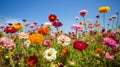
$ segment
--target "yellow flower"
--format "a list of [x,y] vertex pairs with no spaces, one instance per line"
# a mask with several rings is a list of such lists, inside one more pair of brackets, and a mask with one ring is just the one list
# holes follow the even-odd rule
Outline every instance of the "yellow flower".
[[12,26],[19,30],[23,29],[23,25],[21,23],[17,23]]
[[35,34],[31,34],[29,37],[30,42],[31,40],[31,43],[37,44],[42,42],[44,38],[42,34],[34,33]]
[[108,6],[103,6],[99,8],[98,11],[100,13],[106,13],[110,11],[110,7]]
[[84,25],[88,24],[86,22],[82,22],[83,26]]

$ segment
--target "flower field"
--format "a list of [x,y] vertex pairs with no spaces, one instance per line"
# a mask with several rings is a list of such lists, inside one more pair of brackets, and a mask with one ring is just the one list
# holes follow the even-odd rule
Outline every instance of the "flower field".
[[[79,14],[84,19],[80,23],[76,23],[71,26],[71,28],[74,32],[71,31],[66,33],[63,31],[59,29],[59,28],[63,26],[63,24],[58,17],[54,14],[50,14],[48,17],[49,22],[40,25],[36,22],[32,23],[26,21],[28,20],[24,19],[23,18],[23,23],[9,23],[4,25],[0,25],[0,67],[120,67],[120,30],[118,18],[118,12],[113,16],[108,19],[111,23],[110,24],[106,24],[106,19],[105,18],[107,14],[110,10],[110,6],[103,6],[98,9],[98,12],[104,16],[100,17],[98,14],[96,17],[97,21],[93,23],[89,23],[89,21],[87,21],[85,16],[88,14],[88,10],[81,10]],[[75,21],[79,21],[79,17],[75,17]],[[103,18],[102,21],[104,22],[100,23],[99,20],[100,18]],[[52,29],[55,28],[55,30]]]

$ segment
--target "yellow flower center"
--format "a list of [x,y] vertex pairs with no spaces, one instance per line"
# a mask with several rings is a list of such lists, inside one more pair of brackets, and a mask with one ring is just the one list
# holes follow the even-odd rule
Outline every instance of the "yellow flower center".
[[21,34],[22,38],[23,37],[27,36],[25,34]]
[[52,52],[48,52],[48,56],[51,56],[52,54]]
[[62,39],[61,42],[64,43],[65,41],[65,39]]
[[12,30],[11,26],[10,28],[7,29]]

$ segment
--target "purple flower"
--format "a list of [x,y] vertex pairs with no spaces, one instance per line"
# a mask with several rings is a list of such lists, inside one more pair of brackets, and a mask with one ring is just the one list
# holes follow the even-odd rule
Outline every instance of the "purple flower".
[[116,41],[111,38],[105,38],[104,41],[105,44],[113,48],[118,48],[119,45],[118,45]]
[[63,24],[60,22],[53,22],[53,26],[57,27],[61,27]]

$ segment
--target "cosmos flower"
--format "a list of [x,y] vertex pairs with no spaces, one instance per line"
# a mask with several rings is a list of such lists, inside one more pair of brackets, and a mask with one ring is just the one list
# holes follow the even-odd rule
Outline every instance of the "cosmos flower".
[[86,10],[81,10],[80,13],[81,16],[83,17],[87,15],[88,11]]
[[108,52],[105,53],[106,58],[110,60],[114,60],[114,57],[116,57],[112,54]]
[[38,57],[33,55],[34,56],[29,56],[27,60],[27,64],[31,67],[32,66],[36,66],[38,62]]
[[46,50],[45,51],[43,54],[45,59],[49,61],[54,61],[56,58],[57,51],[53,48],[50,48]]
[[42,43],[42,42],[44,38],[42,34],[35,33],[30,35],[29,34],[29,39],[31,42],[32,43],[36,44],[41,43]]
[[27,39],[29,36],[29,34],[24,32],[20,32],[19,34],[18,32],[18,37],[21,39]]
[[6,26],[4,29],[4,32],[7,33],[14,33],[18,31],[15,27]]
[[57,27],[61,27],[63,24],[60,22],[53,22],[53,26]]
[[45,22],[44,26],[47,27],[51,27],[52,25],[53,24],[49,22]]
[[84,29],[82,25],[77,24],[73,24],[71,28],[78,31],[84,31]]
[[42,35],[47,35],[49,33],[49,29],[50,28],[41,26],[38,30],[38,32],[44,34]]
[[119,45],[118,45],[116,41],[111,38],[105,37],[107,38],[104,38],[103,42],[107,45],[111,47],[112,48],[118,48]]
[[57,20],[57,16],[53,14],[51,14],[48,16],[48,20],[51,22],[55,22]]
[[99,8],[98,11],[100,13],[108,13],[110,11],[110,7],[108,6],[103,6]]
[[16,47],[16,45],[13,40],[7,37],[3,37],[0,39],[0,43],[4,44],[3,45],[2,47],[3,49],[7,49],[11,50]]
[[43,43],[44,46],[51,46],[52,45],[50,40],[45,40]]
[[68,36],[64,35],[60,35],[57,37],[57,41],[59,45],[60,44],[63,46],[68,46],[70,44],[71,40]]
[[77,40],[77,41],[74,42],[73,45],[74,48],[81,51],[84,50],[88,49],[87,48],[87,44],[85,42]]

